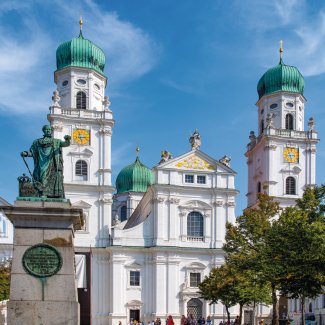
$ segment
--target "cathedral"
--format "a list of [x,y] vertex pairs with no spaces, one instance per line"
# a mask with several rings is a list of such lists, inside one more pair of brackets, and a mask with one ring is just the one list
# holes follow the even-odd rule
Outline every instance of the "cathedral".
[[[113,117],[114,110],[105,92],[107,77],[105,73],[105,55],[102,49],[84,37],[81,28],[79,36],[58,46],[56,53],[56,68],[54,75],[56,90],[53,94],[48,120],[52,128],[54,138],[62,139],[66,133],[72,137],[72,146],[63,149],[65,192],[73,207],[82,208],[85,220],[83,229],[75,233],[76,262],[78,277],[78,295],[80,304],[81,324],[127,324],[133,319],[146,323],[158,317],[164,320],[171,314],[178,325],[182,315],[193,314],[195,318],[211,316],[215,325],[225,318],[223,304],[212,304],[200,298],[197,286],[212,269],[225,263],[223,248],[226,222],[234,223],[236,219],[235,213],[236,197],[239,193],[235,186],[236,172],[231,168],[229,156],[217,159],[200,150],[201,138],[196,129],[190,138],[190,150],[174,158],[168,151],[162,151],[160,163],[151,168],[144,165],[137,148],[134,161],[120,171],[114,184],[112,179],[111,156],[111,142],[115,121]],[[308,121],[308,130],[304,129],[305,117],[304,79],[297,68],[284,64],[280,53],[280,62],[267,71],[258,82],[257,121],[257,132],[250,131],[246,153],[248,168],[248,206],[254,206],[257,192],[264,191],[276,198],[283,207],[294,205],[297,198],[301,196],[306,185],[315,185],[315,167],[317,136],[312,117]],[[1,257],[11,255],[6,238],[12,238],[12,229],[2,214],[1,219]],[[268,306],[260,306],[258,313],[262,318],[269,314]],[[234,318],[238,311],[234,306],[231,310]]]

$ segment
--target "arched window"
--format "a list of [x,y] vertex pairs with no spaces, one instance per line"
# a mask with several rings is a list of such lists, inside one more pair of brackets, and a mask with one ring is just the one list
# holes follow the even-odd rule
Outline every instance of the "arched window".
[[260,134],[262,134],[264,130],[264,120],[262,119],[260,123]]
[[127,220],[127,208],[125,205],[121,207],[120,212],[120,219],[122,223],[124,221]]
[[292,130],[293,130],[293,115],[289,113],[288,113],[285,118],[285,129]]
[[78,160],[76,163],[75,168],[75,175],[79,177],[80,178],[78,179],[87,180],[88,174],[88,166],[86,161],[82,160]]
[[257,193],[261,193],[261,188],[262,190],[261,186],[261,182],[258,182],[257,185]]
[[296,181],[294,177],[290,176],[286,178],[286,194],[293,195],[297,194],[296,193]]
[[190,212],[187,217],[187,236],[194,237],[203,237],[203,217],[201,213],[194,211],[195,212]]
[[2,236],[6,236],[7,228],[6,220],[4,219],[5,218],[0,216],[0,237]]
[[86,94],[84,92],[80,91],[79,91],[76,96],[76,108],[79,109],[86,109]]

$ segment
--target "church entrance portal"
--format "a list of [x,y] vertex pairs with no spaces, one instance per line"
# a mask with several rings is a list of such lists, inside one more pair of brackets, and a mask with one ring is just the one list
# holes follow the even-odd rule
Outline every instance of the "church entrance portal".
[[200,300],[196,298],[193,298],[189,300],[187,304],[187,313],[188,317],[191,313],[193,315],[194,319],[198,320],[201,316],[202,318],[202,305],[203,305],[201,301]]
[[136,320],[138,323],[140,319],[140,310],[130,309],[130,320],[134,320],[132,321]]

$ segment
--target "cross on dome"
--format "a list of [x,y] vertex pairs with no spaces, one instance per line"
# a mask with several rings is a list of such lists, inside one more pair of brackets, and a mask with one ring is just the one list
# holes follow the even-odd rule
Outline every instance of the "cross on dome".
[[282,58],[283,48],[283,42],[284,41],[280,40],[280,50],[279,48],[280,56],[280,64],[282,62]]

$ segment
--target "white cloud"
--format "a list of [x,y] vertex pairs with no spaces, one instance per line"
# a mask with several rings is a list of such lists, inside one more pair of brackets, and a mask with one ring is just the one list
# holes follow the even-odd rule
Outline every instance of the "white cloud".
[[134,144],[133,144],[129,142],[124,142],[123,144],[112,148],[112,153],[111,155],[112,159],[112,163],[113,177],[115,178],[122,168],[134,162],[135,158],[135,149]]
[[[309,3],[303,0],[281,0],[271,1],[249,0],[249,5],[237,1],[237,5],[240,10],[242,22],[247,23],[247,27],[249,31],[254,30],[250,55],[264,66],[268,67],[277,63],[277,54],[280,39],[284,40],[284,62],[290,65],[297,66],[304,76],[312,76],[325,73],[325,9],[317,11],[310,10]],[[247,7],[252,8],[251,14]]]
[[271,1],[267,0],[245,0],[247,1],[236,0],[235,5],[236,17],[241,20],[250,31],[254,30],[254,36],[260,33],[263,33],[295,22],[300,19],[300,14],[304,5],[304,0],[275,0]]
[[[0,20],[0,32],[2,36],[0,46],[0,72],[2,76],[0,80],[0,113],[21,113],[42,111],[46,114],[51,101],[50,99],[55,86],[52,82],[52,73],[55,69],[54,63],[55,51],[59,41],[57,37],[58,33],[65,35],[67,40],[77,36],[75,32],[71,32],[71,21],[75,21],[76,31],[78,30],[76,13],[84,12],[84,35],[103,49],[106,55],[106,72],[114,87],[114,92],[118,92],[119,86],[140,77],[152,69],[156,63],[159,55],[159,48],[148,34],[129,22],[120,20],[117,14],[106,11],[99,7],[90,0],[68,2],[60,0],[56,0],[50,3],[46,2],[31,1],[26,4],[22,5],[20,1],[6,1],[0,3],[0,14],[4,17],[11,13],[20,18],[19,23],[21,27],[14,29],[12,23],[5,19]],[[51,19],[51,23],[46,20],[46,13]],[[41,20],[37,15],[42,10]]]
[[302,8],[303,8],[304,1],[302,0],[277,0],[273,2],[273,4],[280,18],[283,25],[286,25],[292,23],[297,19],[298,19],[297,14],[298,13],[299,14],[300,13]]
[[68,5],[66,1],[58,0],[57,3],[63,9],[62,11],[67,17],[67,21],[76,20],[76,12],[81,12],[85,13],[83,16],[83,33],[84,37],[89,39],[102,48],[106,55],[106,73],[115,85],[136,79],[140,77],[152,69],[156,63],[159,56],[160,50],[159,45],[155,43],[153,39],[141,29],[135,26],[131,22],[121,20],[116,12],[108,12],[103,10],[91,0],[87,0],[81,4],[79,1],[71,1]]
[[45,91],[50,100],[49,92],[49,88],[43,80],[43,66],[42,62],[48,62],[47,58],[49,54],[49,50],[53,45],[40,28],[30,19],[26,12],[26,16],[21,22],[25,37],[19,39],[7,32],[5,26],[1,26],[0,30],[2,37],[0,45],[0,73],[2,77],[0,80],[0,112],[5,113],[15,113],[30,112],[43,109],[47,112],[46,108],[50,102],[46,100]]
[[185,93],[194,94],[198,94],[200,93],[197,88],[191,85],[186,84],[178,82],[175,81],[169,78],[165,78],[160,81],[167,86],[175,89],[181,92]]
[[302,73],[306,76],[310,76],[317,75],[321,74],[325,72],[325,12],[320,12],[316,20],[312,22],[303,24],[295,30],[297,36],[297,40],[294,45],[297,47],[297,51],[294,55],[297,59],[297,64],[301,69]]

